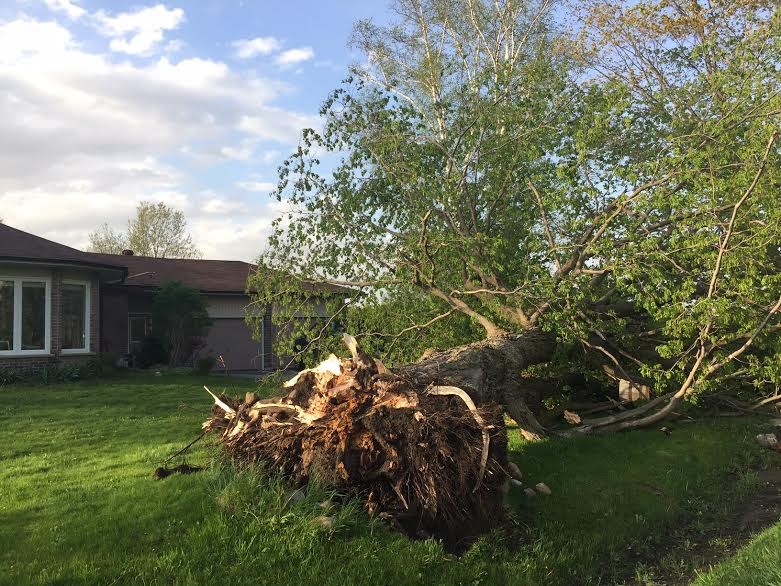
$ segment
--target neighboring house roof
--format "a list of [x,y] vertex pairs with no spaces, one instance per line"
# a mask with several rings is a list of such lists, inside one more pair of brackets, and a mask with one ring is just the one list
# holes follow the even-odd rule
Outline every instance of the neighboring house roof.
[[[119,286],[157,289],[170,282],[178,281],[189,287],[208,293],[246,294],[248,276],[257,270],[256,265],[240,261],[189,259],[174,259],[127,255],[88,253],[0,224],[0,260],[49,264],[68,264],[117,271],[115,284]],[[304,288],[308,290],[323,290],[347,295],[351,290],[335,285],[305,283]]]
[[20,262],[33,262],[45,264],[66,264],[118,271],[124,275],[124,267],[107,259],[99,258],[95,255],[83,252],[73,248],[39,237],[4,224],[0,224],[0,260]]
[[[176,259],[149,257],[132,255],[113,255],[92,253],[92,255],[102,261],[125,266],[128,271],[127,277],[120,285],[124,287],[158,288],[169,282],[178,281],[189,287],[208,293],[246,294],[248,277],[257,271],[257,265],[241,261],[190,259]],[[326,284],[304,283],[303,288],[308,291],[319,290],[349,295],[350,290],[339,286]]]
[[128,273],[122,285],[131,287],[158,288],[169,282],[178,281],[189,287],[205,292],[242,294],[246,292],[248,276],[256,270],[255,265],[241,261],[206,260],[198,259],[173,259],[126,255],[92,254],[99,261],[126,266]]

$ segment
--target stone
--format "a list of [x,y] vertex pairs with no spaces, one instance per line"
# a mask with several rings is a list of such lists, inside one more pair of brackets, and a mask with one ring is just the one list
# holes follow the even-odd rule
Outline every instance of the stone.
[[512,462],[510,462],[507,467],[509,473],[511,477],[517,480],[522,480],[522,473],[516,464]]
[[319,516],[312,520],[314,524],[326,530],[332,530],[334,526],[334,517],[328,516]]
[[551,494],[551,489],[544,483],[541,482],[535,485],[535,489],[540,493],[547,496]]

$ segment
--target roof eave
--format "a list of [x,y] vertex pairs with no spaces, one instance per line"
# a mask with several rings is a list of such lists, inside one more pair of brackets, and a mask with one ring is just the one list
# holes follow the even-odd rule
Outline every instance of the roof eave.
[[0,255],[0,262],[4,262],[18,264],[51,266],[65,266],[79,268],[88,268],[116,272],[122,275],[123,280],[127,275],[127,268],[120,266],[101,263],[97,263],[90,261],[67,260],[52,258],[34,258],[14,256]]

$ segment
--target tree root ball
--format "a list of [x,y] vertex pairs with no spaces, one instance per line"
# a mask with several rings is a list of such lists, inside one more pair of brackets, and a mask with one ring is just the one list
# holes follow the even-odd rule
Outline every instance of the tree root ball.
[[496,527],[504,520],[503,488],[508,480],[507,437],[500,406],[492,405],[477,408],[466,393],[453,387],[415,388],[411,382],[387,371],[361,352],[352,339],[352,360],[340,360],[333,355],[317,368],[303,372],[285,385],[286,396],[261,400],[250,394],[244,401],[216,396],[211,418],[204,423],[204,429],[219,434],[222,445],[235,461],[256,463],[281,474],[298,487],[306,484],[313,476],[340,491],[363,500],[368,514],[385,519],[390,525],[412,537],[438,537],[451,550],[464,550],[477,536]]

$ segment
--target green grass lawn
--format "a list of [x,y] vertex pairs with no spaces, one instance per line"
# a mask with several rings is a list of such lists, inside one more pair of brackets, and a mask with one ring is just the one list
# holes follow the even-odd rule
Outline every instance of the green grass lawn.
[[692,583],[696,586],[750,586],[781,585],[781,522],[762,532],[736,554],[723,561],[710,571],[703,573]]
[[[653,583],[661,576],[681,580],[703,564],[692,544],[719,533],[714,543],[728,551],[731,544],[721,531],[732,510],[754,490],[757,480],[751,468],[768,463],[769,456],[756,448],[753,438],[760,428],[755,420],[730,420],[679,425],[670,437],[656,431],[525,444],[511,432],[512,455],[531,484],[544,480],[552,489],[552,496],[528,499],[516,491],[510,500],[515,523],[512,529],[483,538],[461,559],[446,554],[437,542],[412,542],[365,518],[357,503],[339,509],[332,529],[323,528],[312,520],[324,513],[319,503],[329,497],[326,489],[313,487],[303,502],[288,504],[289,491],[277,481],[248,472],[236,473],[208,446],[199,447],[188,460],[191,464],[213,463],[206,472],[154,481],[151,473],[161,460],[198,435],[211,403],[202,386],[206,379],[172,375],[159,378],[142,376],[48,387],[19,386],[0,389],[0,583],[9,584],[207,584],[417,584],[500,584]],[[734,559],[732,569],[719,567],[699,577],[701,584],[764,583],[747,580],[760,557],[781,580],[780,528],[769,529]],[[254,387],[251,381],[212,378],[206,383],[215,390],[241,394]]]

